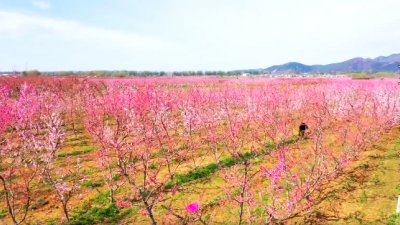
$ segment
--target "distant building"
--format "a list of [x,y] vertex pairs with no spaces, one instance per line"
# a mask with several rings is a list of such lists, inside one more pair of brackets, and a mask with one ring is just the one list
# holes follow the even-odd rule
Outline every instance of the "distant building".
[[242,73],[242,77],[243,76],[245,77],[249,75],[249,73]]

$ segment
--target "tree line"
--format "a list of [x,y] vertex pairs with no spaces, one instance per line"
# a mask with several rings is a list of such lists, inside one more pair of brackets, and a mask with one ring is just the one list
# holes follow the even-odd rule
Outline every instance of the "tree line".
[[[23,71],[21,76],[27,76],[31,77],[36,76],[41,76],[45,75],[50,76],[86,76],[109,77],[139,77],[162,76],[237,76],[243,73],[239,71],[175,71],[171,72],[161,71],[125,71],[127,70],[119,71],[70,71],[48,72],[40,72],[37,70],[32,70],[30,71]],[[258,72],[253,72],[249,74],[261,74]]]
[[8,72],[8,74],[20,74],[23,76],[31,77],[40,76],[86,76],[109,77],[139,77],[162,76],[239,76],[244,73],[254,75],[266,74],[270,74],[270,72],[264,71],[221,71],[223,70],[215,71],[204,71],[200,70],[176,71],[169,72],[163,71],[130,71],[126,70],[118,71],[100,70],[92,71],[61,71],[43,72],[36,70],[28,70],[30,71],[16,72]]

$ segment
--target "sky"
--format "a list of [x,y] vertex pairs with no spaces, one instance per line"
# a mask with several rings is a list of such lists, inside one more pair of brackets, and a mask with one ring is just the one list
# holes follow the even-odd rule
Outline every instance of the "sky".
[[356,57],[368,57],[372,58],[400,53],[400,0],[395,0],[0,0],[0,71],[35,69],[40,71],[101,70],[149,70],[153,71],[192,70],[226,70],[263,68],[288,62],[298,62],[306,64],[325,64],[344,61]]

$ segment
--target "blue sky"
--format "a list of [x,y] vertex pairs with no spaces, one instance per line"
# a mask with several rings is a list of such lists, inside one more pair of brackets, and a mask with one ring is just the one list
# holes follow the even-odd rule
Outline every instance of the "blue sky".
[[342,61],[355,57],[374,57],[396,53],[400,53],[400,0],[226,0],[0,0],[0,71],[11,70],[15,65],[18,70],[24,70],[28,62],[28,69],[37,69],[41,71],[60,70],[98,70],[102,69],[117,70],[224,70],[262,68],[293,61],[309,64],[323,64]]

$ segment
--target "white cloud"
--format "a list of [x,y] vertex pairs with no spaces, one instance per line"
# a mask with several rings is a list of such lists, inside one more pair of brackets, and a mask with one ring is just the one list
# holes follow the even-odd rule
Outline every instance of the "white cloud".
[[37,7],[43,10],[49,9],[51,7],[50,3],[46,1],[35,0],[31,2],[33,3],[32,4]]
[[56,40],[62,42],[67,41],[88,42],[97,44],[101,44],[102,48],[106,46],[127,48],[141,50],[149,50],[170,49],[179,50],[179,47],[173,44],[157,39],[140,35],[134,33],[98,27],[88,26],[75,21],[50,18],[34,15],[29,15],[16,12],[0,11],[0,37],[17,37],[24,38],[26,37],[40,39]]

